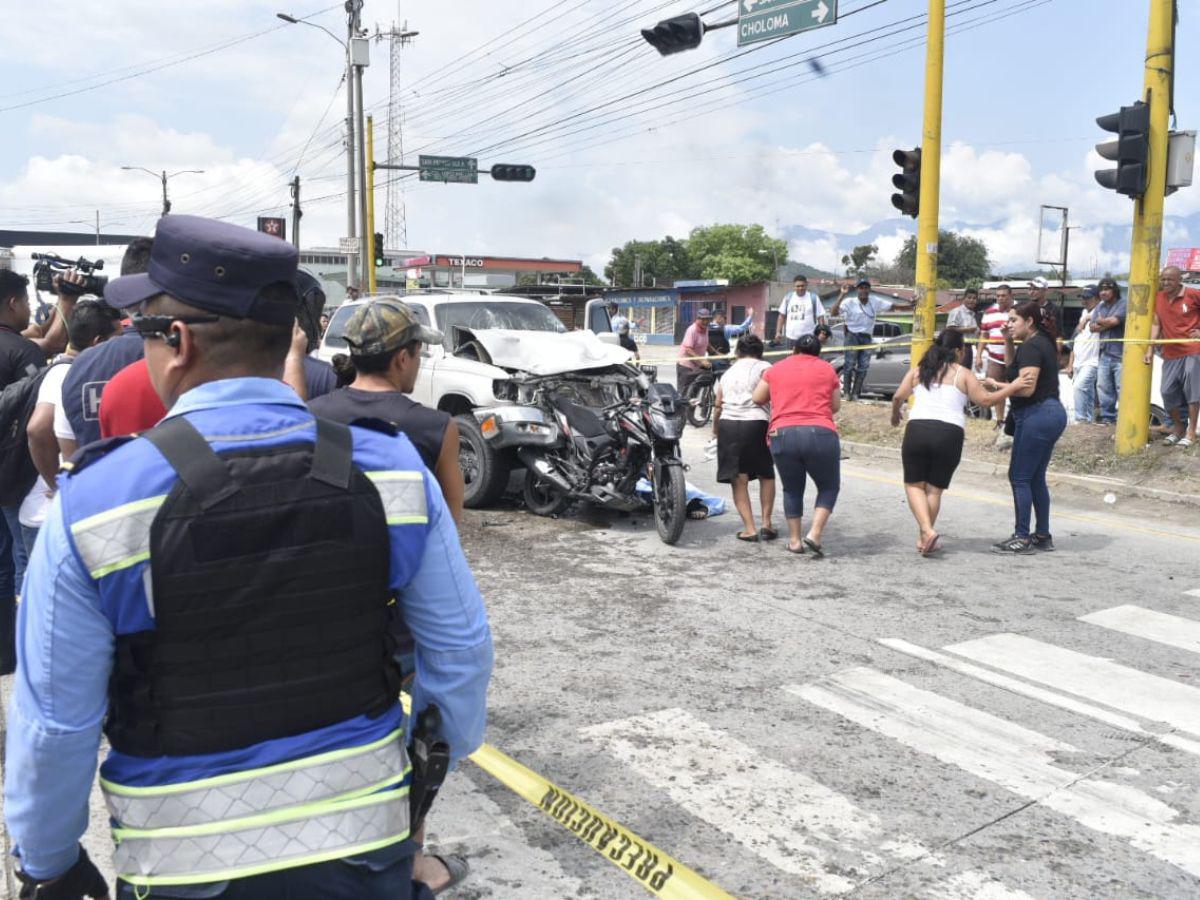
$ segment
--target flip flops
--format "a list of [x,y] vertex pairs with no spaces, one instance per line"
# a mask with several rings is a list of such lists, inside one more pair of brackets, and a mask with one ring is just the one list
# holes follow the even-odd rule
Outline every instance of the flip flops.
[[1162,442],[1162,446],[1174,446],[1178,444],[1187,438],[1181,439],[1177,434],[1169,434]]
[[437,860],[445,867],[451,879],[444,885],[432,891],[433,895],[437,896],[459,884],[466,878],[470,871],[469,864],[464,857],[456,855],[425,854],[430,858]]
[[774,541],[780,536],[776,529],[769,527],[764,527],[760,529],[759,534],[760,539],[764,541]]
[[813,553],[814,557],[819,559],[824,557],[822,546],[816,543],[806,536],[803,540],[803,546]]
[[758,542],[760,539],[757,533],[748,535],[738,532],[734,535],[739,541],[748,542]]

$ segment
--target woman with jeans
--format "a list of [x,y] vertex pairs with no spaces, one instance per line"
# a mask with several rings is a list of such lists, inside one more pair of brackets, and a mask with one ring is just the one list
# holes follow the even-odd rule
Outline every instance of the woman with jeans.
[[913,401],[901,451],[907,500],[919,528],[916,551],[926,557],[939,549],[940,536],[935,529],[942,499],[961,460],[965,434],[965,411],[969,401],[981,406],[998,403],[1000,394],[988,392],[971,371],[963,333],[947,330],[939,335],[922,358],[918,368],[907,373],[893,398],[891,424],[897,428],[902,421],[901,409],[911,396]]
[[[1009,471],[1009,477],[1014,499],[1016,526],[1011,537],[994,545],[994,552],[1023,554],[1054,550],[1050,527],[1050,495],[1046,479],[1046,473],[1056,443],[1066,427],[1067,416],[1059,397],[1059,368],[1056,347],[1035,301],[1024,301],[1011,310],[1005,331],[1007,375],[1010,383],[1004,386],[991,381],[987,386],[997,391],[992,397],[1007,396],[1012,397],[1010,414],[1015,424]],[[1035,531],[1030,530],[1031,512],[1036,519]]]
[[[778,535],[772,524],[775,495],[775,470],[767,440],[770,411],[754,403],[751,395],[771,365],[763,361],[764,343],[757,335],[749,334],[741,337],[736,346],[737,359],[721,378],[717,385],[713,418],[713,432],[717,442],[718,482],[731,485],[734,504],[743,522],[743,529],[736,534],[737,539],[748,542],[777,539]],[[762,528],[756,528],[749,490],[749,482],[758,479]]]
[[[755,404],[772,406],[769,430],[770,448],[783,482],[784,508],[789,532],[788,551],[799,554],[810,551],[818,558],[823,556],[822,535],[836,502],[840,487],[840,443],[832,415],[840,409],[841,402],[839,377],[833,367],[819,357],[821,342],[813,335],[805,335],[795,342],[793,355],[769,368],[752,394]],[[803,501],[807,477],[811,477],[818,488],[812,525],[806,536],[802,532]]]

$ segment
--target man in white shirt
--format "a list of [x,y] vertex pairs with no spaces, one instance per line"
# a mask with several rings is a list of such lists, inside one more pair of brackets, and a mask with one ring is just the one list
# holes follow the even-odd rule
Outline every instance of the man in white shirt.
[[62,389],[71,362],[83,350],[102,342],[115,333],[117,322],[112,310],[97,299],[84,298],[78,301],[68,323],[69,343],[66,352],[53,360],[39,387],[35,405],[26,427],[30,453],[40,476],[20,506],[19,515],[23,541],[30,554],[57,486],[57,476],[62,460],[73,455],[76,448],[75,434],[67,417],[62,400]]
[[[977,288],[968,288],[964,293],[961,305],[952,310],[949,314],[947,322],[946,330],[962,334],[965,341],[972,341],[979,336],[979,327],[975,313],[979,298]],[[964,356],[963,365],[969,369],[973,368],[974,355],[972,343],[966,343]]]
[[780,305],[775,337],[776,342],[786,338],[788,342],[792,342],[805,335],[812,334],[818,325],[826,323],[826,313],[818,295],[808,290],[807,278],[799,274],[794,280],[793,291],[787,294]]
[[1092,331],[1090,327],[1091,320],[1099,301],[1099,290],[1090,285],[1082,293],[1081,297],[1085,308],[1075,332],[1071,348],[1070,360],[1067,367],[1067,373],[1072,379],[1074,398],[1074,422],[1079,423],[1096,423],[1097,382],[1099,359],[1099,333]]
[[[995,304],[987,308],[981,321],[980,334],[981,344],[978,363],[980,375],[1001,382],[1006,381],[1004,329],[1007,325],[1009,312],[1013,305],[1013,293],[1010,285],[1004,284],[997,288]],[[996,429],[1002,428],[1006,409],[1006,401],[1002,400],[995,405]]]
[[625,316],[619,314],[619,305],[615,302],[608,303],[608,310],[610,317],[611,328],[613,333],[620,333],[622,326],[629,326],[629,319]]

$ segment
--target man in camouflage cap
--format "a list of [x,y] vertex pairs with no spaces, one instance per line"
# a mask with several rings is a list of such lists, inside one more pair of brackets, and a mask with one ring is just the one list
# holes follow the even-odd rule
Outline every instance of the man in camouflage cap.
[[396,298],[384,298],[372,302],[358,309],[349,320],[344,331],[344,338],[349,346],[352,357],[360,358],[389,355],[414,343],[441,343],[443,338],[440,332],[422,325],[413,309]]

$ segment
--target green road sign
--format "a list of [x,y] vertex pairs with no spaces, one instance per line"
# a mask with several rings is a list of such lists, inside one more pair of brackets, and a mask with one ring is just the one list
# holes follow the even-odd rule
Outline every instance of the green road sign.
[[476,158],[460,157],[432,156],[420,155],[419,160],[419,181],[426,182],[459,183],[478,184],[478,162]]
[[738,37],[738,46],[748,45],[835,24],[837,19],[837,0],[739,0]]

